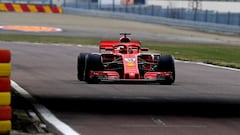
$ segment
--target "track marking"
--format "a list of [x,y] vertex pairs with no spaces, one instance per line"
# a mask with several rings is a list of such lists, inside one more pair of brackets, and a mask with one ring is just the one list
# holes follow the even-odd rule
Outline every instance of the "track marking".
[[166,126],[166,123],[159,119],[152,118],[152,120],[155,124],[159,125]]
[[175,60],[175,62],[184,63],[189,64],[193,64],[206,66],[215,68],[228,70],[240,72],[240,69],[233,68],[220,66],[210,64],[202,63],[204,62],[199,62],[187,61]]
[[185,124],[177,125],[168,125],[160,119],[158,119],[152,118],[152,120],[155,124],[160,125],[167,128],[205,128],[208,126],[204,125],[193,125],[195,124],[189,125],[183,125]]
[[30,32],[62,32],[62,29],[60,28],[54,27],[38,26],[28,26],[12,25],[7,25],[3,26],[0,26],[0,29],[14,31]]
[[37,103],[35,99],[25,90],[16,83],[15,81],[11,80],[11,87],[19,93],[20,95],[29,100],[34,101],[32,104],[36,110],[44,120],[45,121],[52,125],[54,127],[60,132],[64,135],[81,135],[75,131],[67,125],[61,121],[53,114],[44,106],[40,104]]

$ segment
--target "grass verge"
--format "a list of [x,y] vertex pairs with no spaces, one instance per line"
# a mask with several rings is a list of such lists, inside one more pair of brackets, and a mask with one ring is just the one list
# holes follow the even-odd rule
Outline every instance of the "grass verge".
[[[212,64],[229,67],[236,68],[240,68],[240,44],[239,46],[227,45],[207,44],[185,43],[171,43],[152,41],[142,41],[143,47],[147,47],[148,48],[152,51],[159,52],[163,54],[171,54],[176,58],[174,59],[193,61],[200,61],[206,63]],[[97,45],[101,39],[101,38],[78,37],[53,36],[49,36],[29,35],[22,35],[4,34],[0,34],[0,41],[10,41],[8,42],[15,41],[33,42],[42,43],[55,43],[74,44],[93,45]],[[115,40],[117,39],[113,39],[111,40]]]

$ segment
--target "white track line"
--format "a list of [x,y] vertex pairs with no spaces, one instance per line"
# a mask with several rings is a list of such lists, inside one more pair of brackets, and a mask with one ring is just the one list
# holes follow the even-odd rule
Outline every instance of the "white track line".
[[201,65],[210,67],[222,69],[234,71],[240,72],[240,69],[233,68],[220,66],[210,64],[202,63],[204,62],[199,62],[185,61],[175,60],[175,62],[183,63],[192,64]]
[[[67,125],[61,121],[54,115],[44,106],[40,104],[39,105],[36,101],[36,103],[32,103],[34,107],[45,121],[46,121],[54,127],[60,132],[64,135],[81,135],[75,131]],[[34,96],[33,98],[27,91],[20,87],[17,83],[12,80],[11,81],[11,87],[15,90],[25,98],[30,100],[34,100]]]

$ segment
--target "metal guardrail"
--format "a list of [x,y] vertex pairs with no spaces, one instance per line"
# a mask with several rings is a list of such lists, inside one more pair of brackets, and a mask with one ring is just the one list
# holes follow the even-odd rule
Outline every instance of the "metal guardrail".
[[234,34],[240,35],[240,26],[229,25],[221,24],[210,23],[194,21],[183,20],[160,17],[134,14],[127,13],[111,12],[105,11],[93,10],[81,9],[64,7],[63,10],[63,14],[72,14],[86,16],[90,16],[107,18],[122,19],[136,21],[150,23],[166,25],[190,29],[194,29],[202,31],[213,32],[225,33]]
[[91,9],[103,11],[107,11],[125,13],[129,13],[141,15],[146,15],[150,16],[163,17],[176,19],[193,21],[200,22],[214,23],[219,24],[236,25],[240,26],[240,13],[238,13],[224,12],[226,13],[207,10],[200,10],[196,9],[196,10],[181,8],[171,8],[173,7],[165,8],[160,7],[162,6],[152,5],[122,5],[110,4],[108,5],[97,2],[97,0],[0,0],[0,3],[14,3],[29,4],[56,5],[71,8],[87,9]]
[[162,8],[161,6],[151,5],[133,5],[129,6],[105,5],[99,5],[96,3],[94,3],[78,2],[78,0],[68,1],[64,0],[63,7],[75,8],[88,9],[98,10],[103,11],[107,11],[125,13],[129,13],[143,15],[154,16],[159,17],[163,17],[177,19],[194,21],[212,23],[222,24],[233,25],[239,25],[240,27],[240,13],[223,12],[219,12],[207,10],[196,10],[180,8]]
[[[67,13],[76,14],[85,13],[81,15],[93,15],[105,17],[109,17],[123,19],[134,20],[143,22],[147,22],[168,25],[180,27],[190,28],[207,31],[222,32],[232,33],[239,34],[240,32],[240,13],[221,13],[212,11],[204,10],[192,10],[186,9],[166,8],[162,8],[159,6],[134,5],[130,6],[124,5],[120,6],[114,5],[100,5],[95,2],[91,2],[91,0],[85,0],[85,2],[81,2],[84,0],[63,0],[62,3],[63,9],[63,13]],[[54,0],[0,0],[0,3],[16,3],[52,5]]]

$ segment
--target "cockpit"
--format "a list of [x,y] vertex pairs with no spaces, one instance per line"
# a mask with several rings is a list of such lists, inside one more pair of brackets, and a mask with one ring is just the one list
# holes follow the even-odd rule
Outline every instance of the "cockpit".
[[119,46],[115,46],[114,49],[114,50],[116,53],[127,54],[139,53],[139,47],[128,45],[117,45]]

